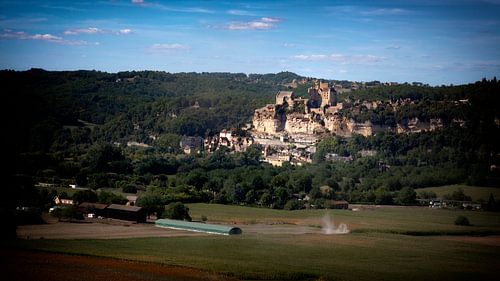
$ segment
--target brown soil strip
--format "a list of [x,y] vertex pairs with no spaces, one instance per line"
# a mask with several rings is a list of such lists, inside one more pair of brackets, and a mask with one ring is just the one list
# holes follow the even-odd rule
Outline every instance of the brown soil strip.
[[486,245],[493,246],[500,246],[500,236],[494,235],[496,236],[446,236],[438,237],[441,239],[451,241],[455,241],[467,243]]
[[66,255],[62,254],[21,250],[0,250],[2,258],[0,268],[5,279],[2,280],[45,281],[60,281],[64,280],[85,281],[99,281],[103,280],[112,281],[172,280],[177,281],[191,280],[195,281],[208,280],[236,280],[231,278],[213,273],[191,268],[168,266],[119,260],[114,259],[83,256]]

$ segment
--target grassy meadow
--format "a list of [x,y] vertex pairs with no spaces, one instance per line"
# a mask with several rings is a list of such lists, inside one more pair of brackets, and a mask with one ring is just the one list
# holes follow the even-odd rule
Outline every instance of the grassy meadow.
[[490,187],[469,186],[465,185],[446,185],[448,186],[431,187],[416,189],[417,194],[424,191],[432,192],[436,193],[437,197],[441,198],[445,195],[450,194],[461,189],[462,189],[465,195],[470,196],[473,201],[488,202],[490,194],[494,194],[493,195],[496,200],[500,199],[500,188]]
[[[203,216],[207,216],[208,222],[213,221],[226,223],[251,224],[284,224],[314,226],[321,227],[323,216],[328,216],[336,224],[345,223],[352,232],[374,232],[403,234],[407,233],[424,235],[433,234],[469,234],[500,233],[500,214],[496,213],[449,209],[432,209],[427,207],[371,206],[361,206],[358,211],[344,210],[301,210],[291,211],[228,205],[200,204],[188,204],[192,218],[197,221]],[[458,215],[465,215],[473,226],[460,226],[454,225],[454,221]]]
[[[245,224],[281,224],[319,226],[324,215],[328,214],[338,223],[346,223],[353,233],[341,235],[303,234],[267,234],[249,233],[232,236],[213,235],[192,237],[146,238],[99,240],[18,240],[16,245],[20,248],[80,255],[86,255],[190,267],[216,272],[246,280],[422,280],[482,280],[494,277],[500,264],[500,214],[496,213],[452,210],[435,210],[413,207],[391,207],[362,209],[358,211],[336,210],[312,210],[290,211],[233,206],[201,204],[188,204],[192,217],[197,220],[203,215],[207,217],[209,222],[240,223],[244,231]],[[457,215],[466,215],[474,226],[455,226],[453,222]],[[472,233],[478,234],[489,232],[497,236],[466,236],[457,234]],[[452,235],[433,235],[429,234],[456,234]]]

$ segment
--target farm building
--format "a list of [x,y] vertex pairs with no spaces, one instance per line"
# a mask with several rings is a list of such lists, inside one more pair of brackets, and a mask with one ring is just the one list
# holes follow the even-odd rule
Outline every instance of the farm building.
[[57,195],[54,199],[55,204],[60,205],[72,205],[74,204],[74,200],[71,199],[61,198],[58,196]]
[[128,201],[126,204],[126,205],[131,206],[135,206],[136,202],[138,198],[138,196],[134,195],[129,195],[126,197]]
[[242,230],[237,227],[232,227],[226,226],[201,223],[192,222],[176,220],[166,219],[160,219],[155,221],[155,225],[158,227],[177,229],[191,231],[225,235],[236,234],[241,234]]
[[106,216],[106,209],[107,205],[105,204],[82,202],[78,207],[79,211],[86,215],[90,214],[94,214],[96,216],[102,216],[102,217]]
[[349,207],[349,203],[347,201],[343,200],[333,200],[331,207],[334,209],[348,209]]
[[130,221],[134,221],[140,223],[146,222],[146,213],[144,209],[140,207],[134,206],[130,206],[115,204],[110,204],[106,209],[106,217],[110,218]]

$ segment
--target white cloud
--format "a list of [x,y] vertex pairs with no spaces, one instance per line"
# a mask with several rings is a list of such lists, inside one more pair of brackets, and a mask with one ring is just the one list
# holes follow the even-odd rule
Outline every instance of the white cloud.
[[[146,8],[151,8],[172,12],[194,13],[201,13],[210,14],[214,13],[214,11],[201,7],[181,7],[181,5],[177,6],[172,6],[161,4],[162,1],[159,1],[147,2],[143,0],[131,0],[131,3],[139,7]],[[170,2],[168,1],[163,1],[166,2]]]
[[118,31],[118,34],[122,35],[131,34],[132,32],[132,30],[130,29],[122,29]]
[[273,23],[280,22],[281,20],[277,18],[268,17],[264,17],[260,19],[260,21],[265,22]]
[[296,44],[292,43],[284,43],[283,42],[282,47],[287,48],[292,48],[296,47]]
[[3,31],[5,32],[0,34],[0,38],[8,39],[27,40],[38,40],[51,42],[66,45],[99,45],[99,42],[91,42],[80,40],[67,40],[61,37],[50,34],[36,34],[32,35],[22,31],[15,32],[11,30],[7,29]]
[[228,10],[227,13],[232,15],[241,16],[255,16],[255,14],[249,11],[243,10]]
[[64,31],[64,34],[67,35],[71,35],[88,34],[102,34],[107,33],[106,31],[98,28],[92,27],[89,28],[77,29],[68,30]]
[[246,22],[234,22],[230,23],[223,27],[226,29],[233,30],[266,30],[275,27],[276,22],[277,23],[282,21],[278,18],[264,17],[257,20]]
[[379,62],[386,58],[378,56],[370,55],[356,55],[334,54],[328,55],[320,54],[306,55],[300,54],[302,55],[296,55],[292,57],[293,59],[307,61],[330,61],[338,63],[343,65],[352,64],[371,64]]
[[132,30],[127,28],[125,29],[120,29],[119,31],[115,31],[106,29],[102,29],[94,27],[88,27],[90,28],[72,29],[64,31],[65,36],[66,35],[79,35],[84,34],[88,35],[107,34],[124,35],[131,34]]
[[399,45],[389,45],[391,46],[387,46],[386,49],[395,50],[397,50],[401,48],[401,46]]
[[63,38],[59,37],[49,34],[36,34],[30,37],[35,40],[39,40],[56,41],[63,40]]
[[380,9],[376,9],[361,11],[360,14],[370,16],[380,16],[399,15],[406,14],[410,11],[404,9],[398,8],[378,8]]
[[190,49],[190,47],[189,46],[177,43],[173,43],[169,44],[167,43],[163,43],[161,44],[157,43],[149,47],[148,51],[152,53],[169,53],[177,51],[186,50]]

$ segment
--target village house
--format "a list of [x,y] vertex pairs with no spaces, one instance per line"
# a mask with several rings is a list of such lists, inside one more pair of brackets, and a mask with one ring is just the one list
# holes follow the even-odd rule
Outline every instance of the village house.
[[200,137],[194,136],[183,136],[179,144],[184,153],[188,154],[195,153],[200,153],[203,147],[204,143],[204,139]]
[[54,199],[54,203],[57,205],[72,205],[74,204],[74,200],[73,199],[61,198],[58,196],[57,195]]

